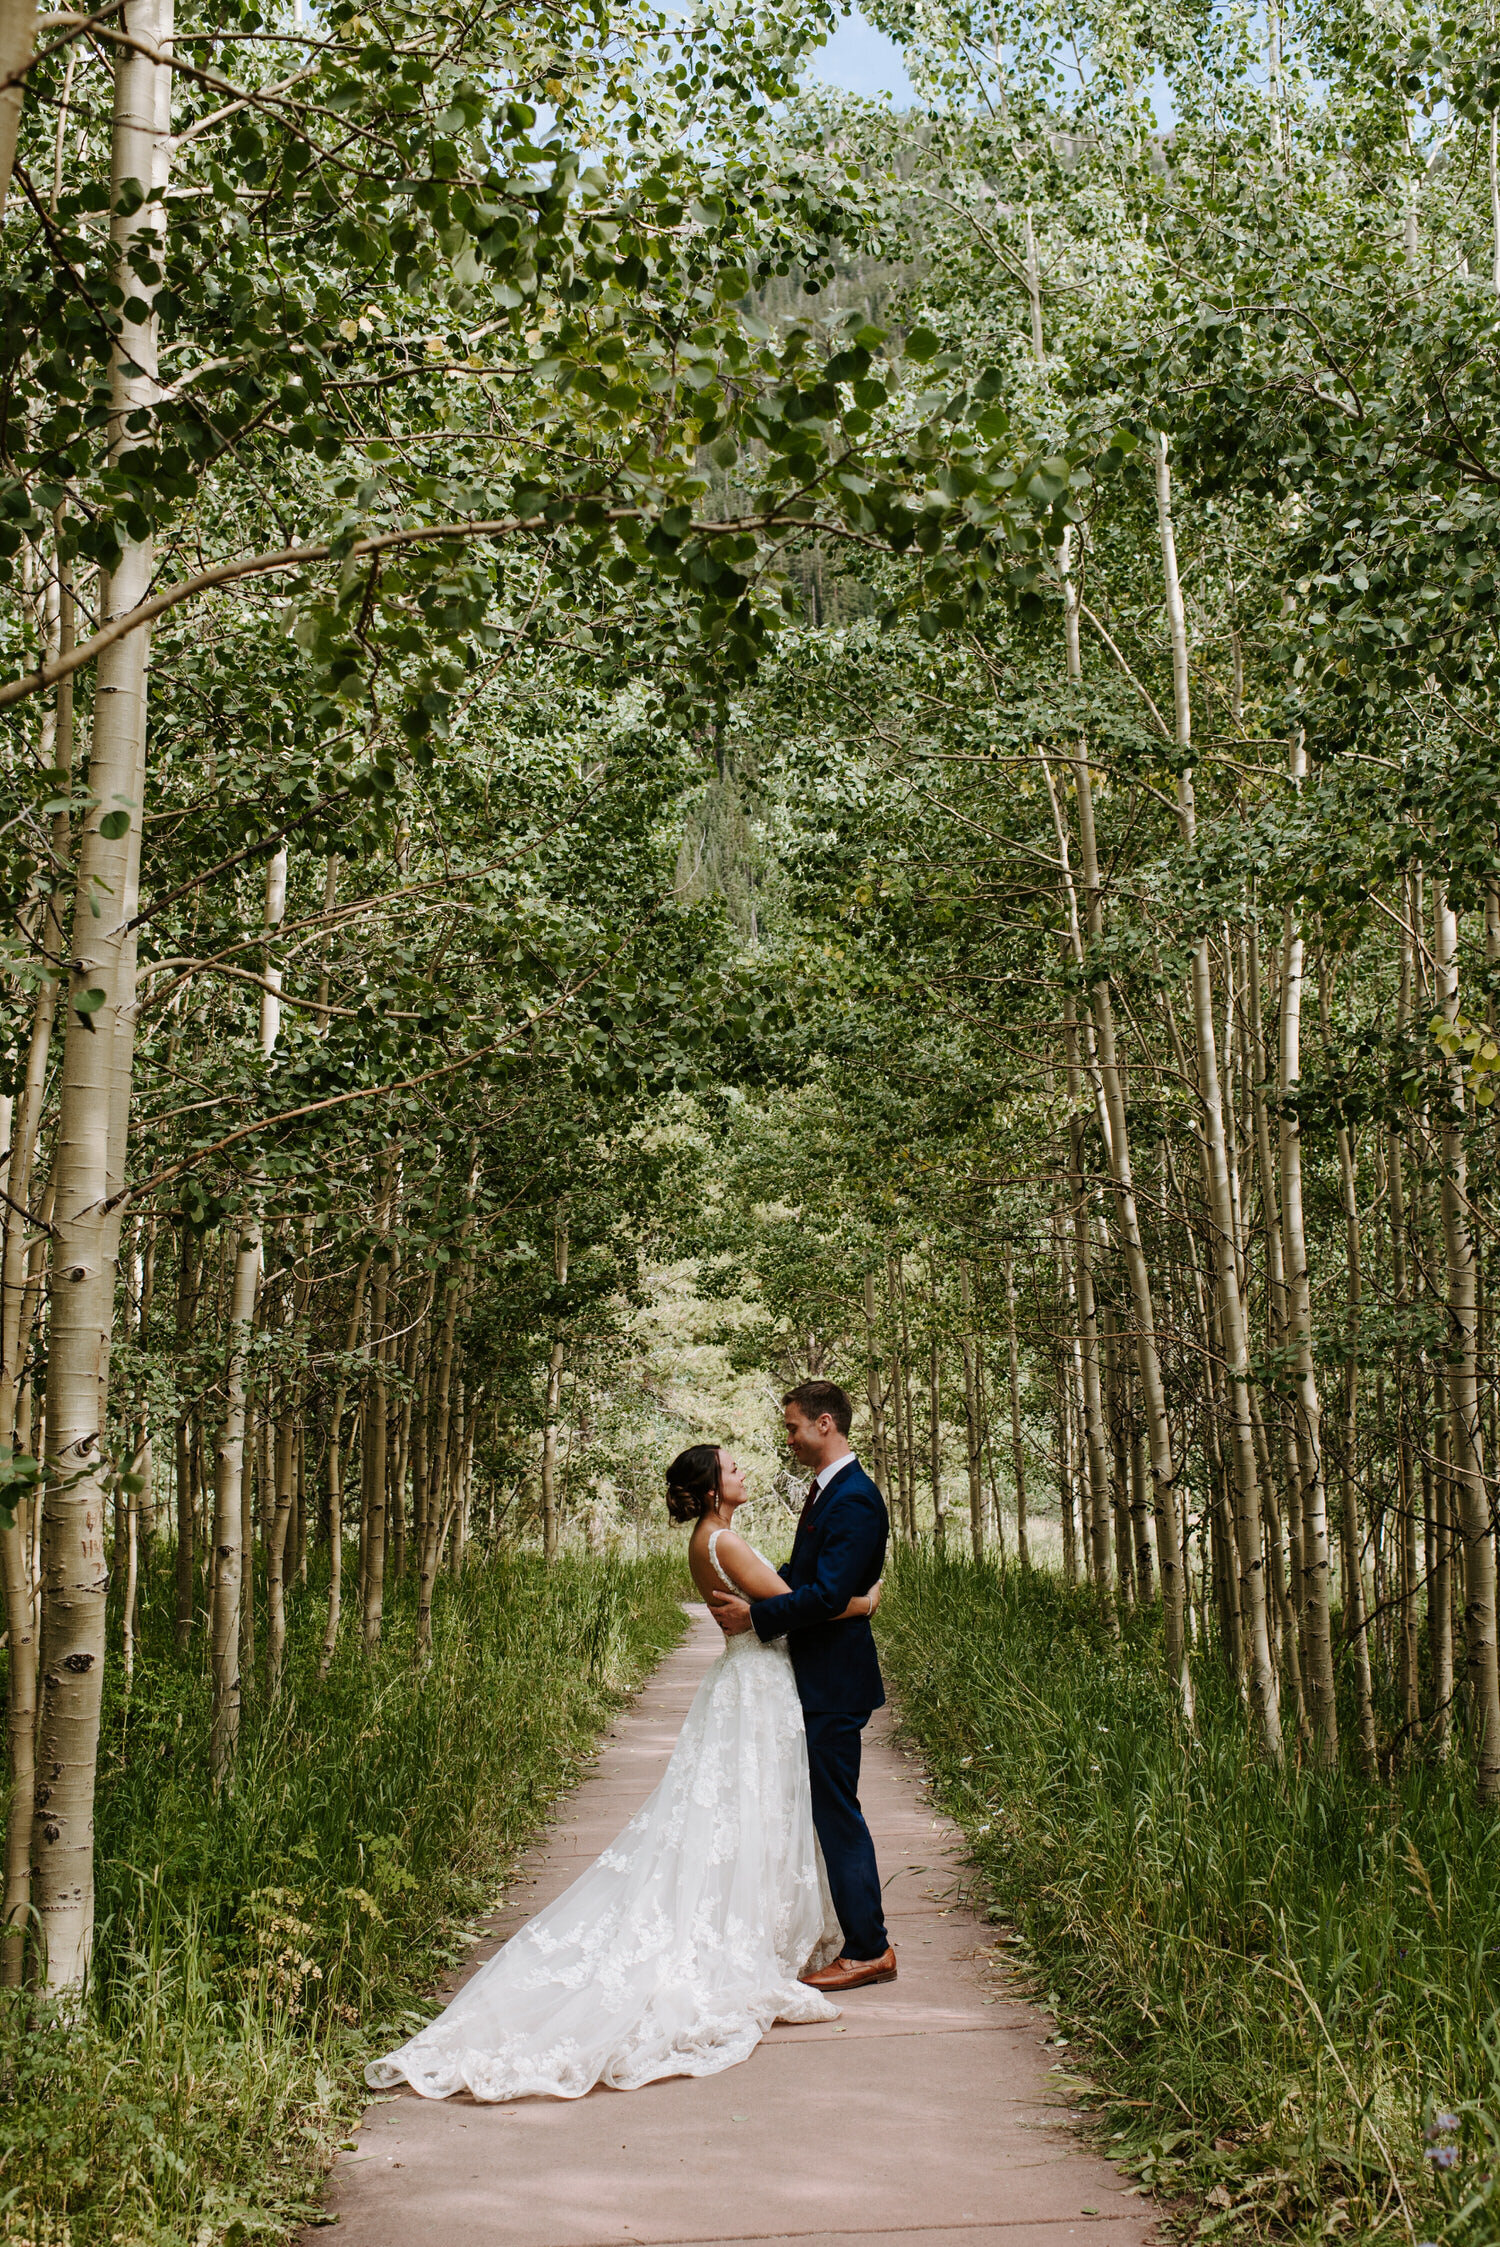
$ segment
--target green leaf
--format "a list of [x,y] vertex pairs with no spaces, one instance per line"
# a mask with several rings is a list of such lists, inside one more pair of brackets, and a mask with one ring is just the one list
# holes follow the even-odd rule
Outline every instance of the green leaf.
[[939,339],[927,328],[920,326],[908,333],[905,344],[905,356],[918,364],[926,364],[936,356],[940,348]]
[[104,989],[97,987],[90,987],[73,999],[72,1003],[76,1012],[86,1017],[98,1011],[106,1002],[107,994]]
[[99,823],[99,832],[106,840],[115,841],[124,836],[130,829],[130,814],[120,808],[105,813]]

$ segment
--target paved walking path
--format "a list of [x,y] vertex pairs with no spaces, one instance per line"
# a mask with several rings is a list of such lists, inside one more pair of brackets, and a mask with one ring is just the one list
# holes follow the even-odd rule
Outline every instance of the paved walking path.
[[[1071,2132],[1047,2016],[1007,1993],[1004,1965],[987,1957],[994,1934],[959,1902],[962,1837],[931,1811],[882,1711],[867,1735],[862,1798],[877,1843],[900,1979],[848,1995],[840,2023],[777,2028],[744,2065],[710,2078],[665,2080],[629,2094],[599,2089],[581,2101],[426,2102],[405,2091],[374,2100],[353,2154],[340,2158],[328,2200],[344,2247],[724,2247],[737,2243],[834,2247],[910,2239],[929,2247],[1147,2247],[1156,2237],[1151,2211]],[[465,1974],[592,1861],[656,1785],[698,1682],[721,1642],[704,1610],[694,1610],[693,1632],[616,1724],[596,1765],[526,1864]]]

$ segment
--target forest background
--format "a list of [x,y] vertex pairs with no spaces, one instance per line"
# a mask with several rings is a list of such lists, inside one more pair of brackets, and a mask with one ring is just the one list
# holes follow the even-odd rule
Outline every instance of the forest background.
[[903,114],[808,82],[824,9],[220,6],[208,20],[158,0],[52,15],[0,10],[5,1008],[0,1384],[8,1756],[0,2218],[10,2239],[237,2241],[302,2219],[368,2052],[420,1992],[618,1703],[681,1625],[658,1479],[678,1443],[718,1433],[750,1453],[771,1511],[796,1498],[772,1446],[775,1395],[808,1370],[847,1380],[899,1534],[883,1640],[905,1719],[968,1834],[1000,1928],[1090,2070],[1065,2082],[1198,2237],[1499,2238],[1495,1268],[1500,880],[1494,722],[1500,73],[1490,15],[1401,5],[885,7],[916,97]]

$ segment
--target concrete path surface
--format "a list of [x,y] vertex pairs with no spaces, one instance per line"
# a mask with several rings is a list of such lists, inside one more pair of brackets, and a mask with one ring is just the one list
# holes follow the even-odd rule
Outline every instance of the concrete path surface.
[[[861,1797],[875,1838],[899,1965],[898,1982],[849,1994],[839,2023],[776,2028],[744,2065],[710,2078],[666,2080],[629,2093],[598,2089],[582,2101],[426,2102],[405,2091],[376,2098],[330,2182],[329,2205],[345,2247],[727,2247],[733,2242],[828,2247],[909,2239],[933,2247],[1145,2247],[1157,2237],[1152,2212],[1068,2127],[1067,2092],[1045,2014],[1010,1994],[991,1930],[959,1902],[962,1838],[924,1802],[915,1768],[895,1749],[887,1711],[868,1732]],[[563,1806],[560,1822],[531,1855],[458,1981],[592,1861],[656,1785],[698,1682],[722,1641],[703,1609],[693,1610],[693,1631],[616,1724],[593,1771]]]

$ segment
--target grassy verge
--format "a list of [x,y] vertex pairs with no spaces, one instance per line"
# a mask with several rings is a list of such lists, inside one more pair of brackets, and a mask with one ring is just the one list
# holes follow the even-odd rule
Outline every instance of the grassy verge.
[[1190,2204],[1189,2232],[1214,2239],[1450,2239],[1474,2247],[1500,2242],[1500,1822],[1475,1810],[1470,1765],[1415,1766],[1384,1786],[1297,1770],[1275,1775],[1250,1753],[1247,1726],[1217,1663],[1201,1665],[1199,1737],[1187,1745],[1175,1724],[1152,1626],[1137,1621],[1111,1646],[1087,1597],[1047,1577],[1001,1579],[991,1568],[902,1557],[881,1612],[882,1653],[903,1721],[931,1770],[942,1806],[964,1827],[995,1916],[1014,1927],[1016,1955],[1052,2004],[1101,2101],[1103,2127],[1143,2181]]
[[111,1680],[99,1807],[99,1941],[88,2017],[67,2026],[19,2004],[0,2020],[0,2238],[58,2247],[233,2247],[317,2218],[317,2182],[361,2101],[361,2067],[422,2019],[421,1994],[462,1946],[465,1922],[493,1900],[506,1868],[589,1756],[602,1725],[682,1631],[680,1557],[629,1562],[477,1560],[461,1581],[440,1586],[431,1668],[415,1672],[410,1587],[387,1603],[387,1643],[373,1662],[347,1642],[326,1683],[315,1678],[319,1623],[314,1599],[294,1622],[286,1690],[278,1710],[249,1707],[234,1784],[216,1800],[207,1779],[207,1700],[200,1659],[172,1655],[168,1585],[148,1608],[145,1657],[128,1700]]

